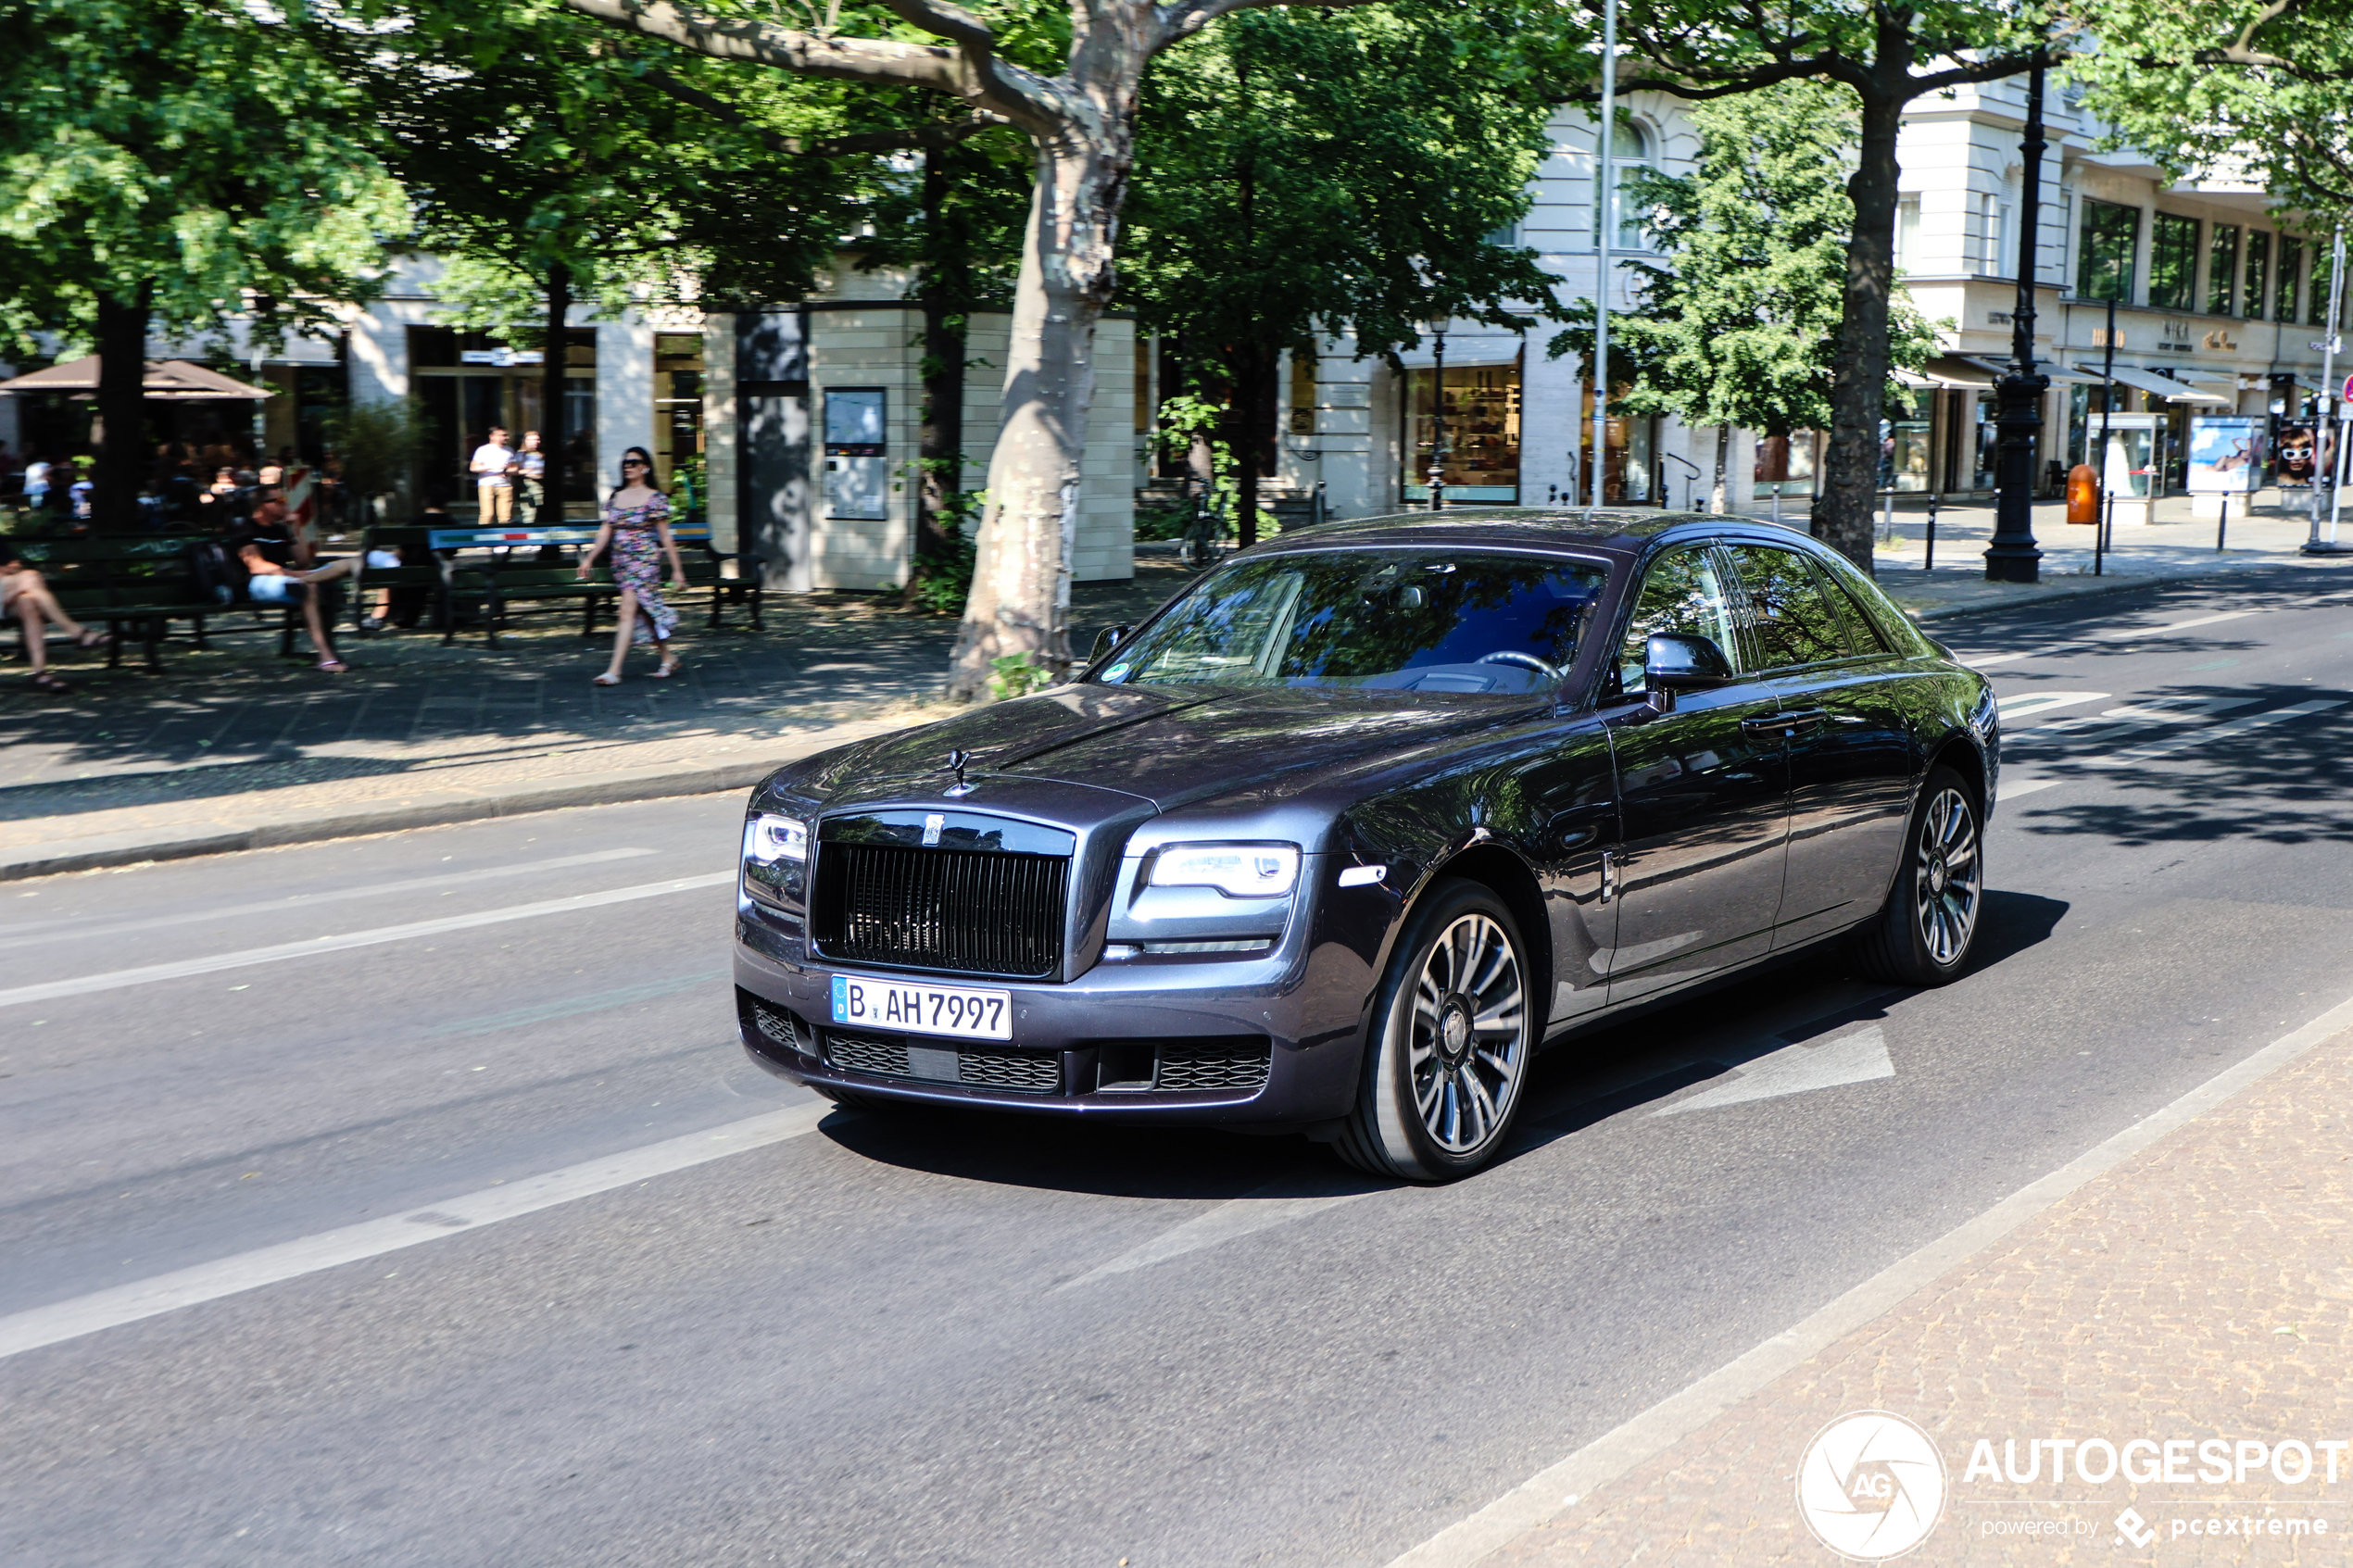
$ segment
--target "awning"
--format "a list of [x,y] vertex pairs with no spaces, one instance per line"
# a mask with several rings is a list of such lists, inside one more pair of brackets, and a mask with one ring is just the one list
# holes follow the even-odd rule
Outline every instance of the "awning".
[[1990,373],[1982,363],[1957,356],[1941,355],[1931,358],[1919,373],[1897,371],[1898,376],[1917,375],[1919,384],[1947,388],[1967,389],[1989,389],[1999,377]]
[[[2202,390],[2150,370],[2120,365],[2112,369],[2114,382],[2172,401],[2235,406],[2235,398]],[[2105,379],[2098,366],[2078,364],[2076,368],[2096,384]]]
[[[2086,378],[2056,362],[2037,360],[2034,368],[2054,385],[2096,384],[2099,379],[2096,375]],[[1976,357],[1958,357],[1968,363],[1981,368],[1992,375],[1996,384],[2012,372],[2010,363]]]
[[[276,395],[270,389],[242,382],[185,360],[146,362],[142,395],[150,399],[171,400],[265,399]],[[55,366],[0,383],[0,393],[94,393],[98,390],[101,360],[96,355]]]

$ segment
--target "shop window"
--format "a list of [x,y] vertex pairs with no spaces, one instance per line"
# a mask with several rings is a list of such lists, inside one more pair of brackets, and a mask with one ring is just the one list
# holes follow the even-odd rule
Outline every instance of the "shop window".
[[2077,291],[2079,297],[2131,303],[2133,295],[2133,259],[2138,237],[2139,209],[2087,198],[2083,203]]
[[655,339],[653,449],[659,482],[674,495],[688,517],[698,517],[702,499],[704,339],[699,332],[658,332]]
[[1907,394],[1900,400],[1898,416],[1882,423],[1881,460],[1879,489],[1918,494],[1929,489],[1931,426],[1931,393]]
[[[1516,504],[1519,495],[1521,392],[1519,367],[1509,365],[1445,368],[1443,401],[1445,425],[1442,478],[1449,505]],[[1407,372],[1407,467],[1403,493],[1408,500],[1426,503],[1436,427],[1434,398],[1438,391],[1434,371],[1426,368]]]
[[2153,219],[2149,304],[2154,308],[2187,311],[2193,308],[2198,235],[2198,220],[2182,215],[2159,212]]
[[1782,436],[1758,434],[1754,447],[1752,499],[1765,499],[1776,496],[1809,496],[1814,494],[1818,440],[1817,433],[1800,430]]
[[2209,314],[2227,316],[2233,313],[2233,286],[2236,273],[2238,243],[2241,231],[2238,225],[2215,223],[2210,226],[2208,245],[2209,282],[2207,309]]

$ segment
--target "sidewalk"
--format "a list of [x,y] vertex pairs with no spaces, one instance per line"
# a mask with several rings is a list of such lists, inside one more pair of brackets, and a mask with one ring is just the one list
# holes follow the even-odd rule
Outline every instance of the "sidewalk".
[[[161,675],[140,671],[134,651],[116,672],[59,648],[54,666],[76,686],[66,698],[43,697],[0,680],[0,880],[598,803],[744,788],[781,763],[837,744],[933,719],[956,623],[906,613],[876,596],[815,595],[773,600],[764,634],[736,624],[712,633],[689,613],[679,632],[685,664],[677,680],[649,681],[650,655],[637,654],[623,687],[595,688],[610,633],[585,642],[559,617],[527,623],[490,651],[474,632],[448,648],[426,631],[346,641],[348,674],[323,676],[307,658],[275,659],[273,633],[221,637],[208,653],[170,644]],[[1994,519],[1990,508],[1947,508],[1939,517],[1936,570],[1920,571],[1925,509],[1898,509],[1895,536],[1876,561],[1881,583],[1908,611],[1928,621],[2271,567],[2333,574],[2353,563],[2297,557],[2303,520],[2260,507],[2220,557],[2210,549],[2211,525],[2166,521],[2121,545],[2096,579],[2055,507],[2042,507],[2035,524],[2047,551],[2038,585],[1986,583],[1981,556]],[[1100,626],[1139,620],[1191,577],[1170,556],[1146,549],[1132,583],[1079,585],[1074,592],[1074,639],[1083,649]]]
[[[713,633],[690,613],[681,621],[679,677],[654,682],[650,653],[633,653],[629,679],[617,689],[591,685],[611,646],[609,628],[586,642],[561,617],[527,622],[487,650],[478,631],[448,647],[424,630],[342,641],[351,671],[338,678],[315,671],[310,658],[275,659],[275,633],[219,637],[210,652],[168,644],[161,674],[144,672],[132,649],[118,671],[57,647],[52,666],[75,684],[62,699],[0,684],[0,880],[590,804],[745,788],[783,762],[856,738],[935,719],[956,621],[906,613],[878,596],[817,595],[771,600],[765,634],[736,624]],[[1086,645],[1098,625],[1138,620],[1190,577],[1173,562],[1144,560],[1133,583],[1080,585],[1074,593],[1074,634]]]
[[[2353,1533],[2353,1123],[2351,1005],[2279,1043],[2205,1095],[2213,1104],[2048,1205],[2028,1201],[2017,1225],[1708,1418],[1706,1402],[1679,1396],[1550,1473],[1557,1486],[1523,1508],[1554,1516],[1489,1551],[1459,1534],[1450,1552],[1426,1547],[1403,1561],[1535,1568],[1590,1563],[1836,1563],[1801,1517],[1797,1486],[1810,1443],[1852,1412],[1890,1411],[1926,1430],[1945,1467],[1943,1515],[1906,1562],[2341,1563]],[[2104,1483],[2108,1454],[2096,1448],[2058,1483],[2047,1462],[2029,1483],[1985,1472],[2100,1442],[2122,1451],[2133,1439],[2186,1440],[2177,1484],[2130,1482],[2163,1449],[2145,1449]],[[2230,1475],[2212,1483],[2199,1444],[2223,1438]],[[2310,1451],[2310,1478],[2294,1478]]]

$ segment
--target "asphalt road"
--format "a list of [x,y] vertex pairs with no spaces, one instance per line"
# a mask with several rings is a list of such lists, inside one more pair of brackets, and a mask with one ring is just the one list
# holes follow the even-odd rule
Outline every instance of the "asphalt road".
[[[2353,992],[2353,819],[2343,800],[2353,734],[2353,574],[2318,573],[2160,592],[1948,633],[1997,673],[2013,727],[1978,968],[1943,992],[1886,993],[1807,960],[1547,1056],[1510,1160],[1442,1190],[1378,1186],[1292,1140],[832,1113],[747,1065],[731,1037],[725,947],[737,800],[656,802],[0,887],[0,1562],[47,1565],[323,1564],[1379,1564]],[[212,1298],[56,1339],[140,1283],[192,1269]],[[759,1146],[655,1173],[637,1151],[751,1122]],[[417,1245],[307,1242],[370,1222]],[[555,1203],[532,1180],[587,1165],[581,1196]]]

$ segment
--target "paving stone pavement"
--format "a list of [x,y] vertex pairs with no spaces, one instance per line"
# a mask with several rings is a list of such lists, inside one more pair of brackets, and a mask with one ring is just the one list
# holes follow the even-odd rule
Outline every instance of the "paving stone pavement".
[[[2170,1135],[1673,1445],[1481,1561],[1481,1568],[1555,1568],[1583,1563],[1835,1563],[1801,1520],[1794,1495],[1801,1460],[1817,1433],[1851,1411],[1887,1411],[1915,1422],[1933,1438],[1948,1473],[1944,1517],[1906,1563],[2343,1563],[2353,1550],[2353,1032],[2345,1032]],[[2052,1454],[2029,1440],[2107,1440],[2119,1449],[2138,1437],[2182,1440],[2186,1484],[2085,1483],[2074,1467],[2058,1486],[2047,1462],[2030,1484],[1969,1472],[1980,1437],[2020,1473]],[[2311,1449],[2311,1479],[2290,1486],[2259,1457],[2240,1482],[2241,1442],[2274,1448],[2293,1440]],[[2230,1479],[2205,1484],[2201,1443],[2229,1442]],[[2145,1544],[2127,1541],[2117,1520],[2133,1509]],[[2296,1520],[2326,1534],[2288,1535]],[[2280,1474],[2299,1469],[2292,1449]]]

